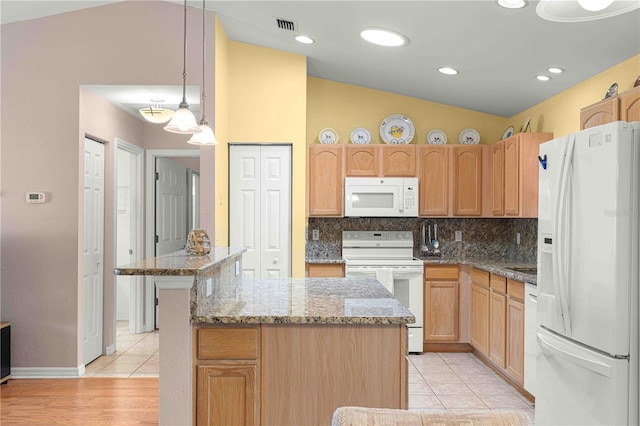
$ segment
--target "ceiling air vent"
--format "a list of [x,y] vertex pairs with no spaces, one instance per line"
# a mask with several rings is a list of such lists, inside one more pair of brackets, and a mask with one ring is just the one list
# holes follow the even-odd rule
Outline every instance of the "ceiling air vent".
[[278,28],[287,31],[289,31],[296,32],[295,23],[292,21],[280,18],[276,18]]

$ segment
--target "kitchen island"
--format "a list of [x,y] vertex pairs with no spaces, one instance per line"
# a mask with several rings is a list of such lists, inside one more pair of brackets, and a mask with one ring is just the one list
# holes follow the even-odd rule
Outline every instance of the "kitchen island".
[[190,257],[182,251],[115,270],[116,275],[157,275],[167,281],[160,288],[160,424],[330,424],[332,412],[338,407],[349,405],[392,408],[407,408],[407,325],[416,319],[377,280],[346,278],[306,278],[244,279],[239,277],[242,250],[229,249],[225,254],[208,259]]

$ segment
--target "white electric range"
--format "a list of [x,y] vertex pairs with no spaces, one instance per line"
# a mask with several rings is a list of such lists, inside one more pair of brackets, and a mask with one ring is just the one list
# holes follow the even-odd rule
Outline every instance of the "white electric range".
[[416,320],[415,324],[408,324],[409,345],[409,352],[422,353],[423,347],[423,262],[413,257],[413,249],[414,245],[412,232],[406,231],[342,231],[342,254],[345,261],[345,276],[360,277],[369,277],[377,279],[415,316]]

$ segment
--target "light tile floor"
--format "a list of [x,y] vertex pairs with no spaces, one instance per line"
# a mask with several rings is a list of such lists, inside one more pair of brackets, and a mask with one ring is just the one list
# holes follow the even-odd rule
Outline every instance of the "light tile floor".
[[159,335],[157,331],[138,334],[130,334],[128,331],[128,321],[117,321],[116,352],[109,356],[103,355],[87,365],[85,377],[158,377],[159,371],[159,360],[158,353]]
[[472,410],[523,410],[533,421],[534,417],[534,409],[532,404],[513,387],[471,353],[425,353],[418,355],[409,355],[409,410],[454,411],[458,412]]

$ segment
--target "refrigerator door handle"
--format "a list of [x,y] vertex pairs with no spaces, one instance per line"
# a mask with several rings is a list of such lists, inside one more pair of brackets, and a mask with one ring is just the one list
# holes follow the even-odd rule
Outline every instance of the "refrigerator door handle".
[[556,219],[557,229],[557,253],[556,258],[557,262],[556,267],[558,271],[558,286],[560,297],[561,310],[565,327],[565,332],[567,336],[571,336],[570,301],[570,272],[569,257],[570,241],[571,235],[567,230],[568,226],[567,219],[567,210],[570,209],[570,199],[568,194],[572,182],[571,177],[573,157],[573,152],[575,145],[575,136],[569,138],[562,167],[558,205],[558,211]]
[[592,359],[588,359],[562,349],[554,345],[550,342],[544,336],[537,332],[537,340],[541,347],[551,353],[573,363],[581,366],[604,376],[609,377],[612,375],[612,367]]

